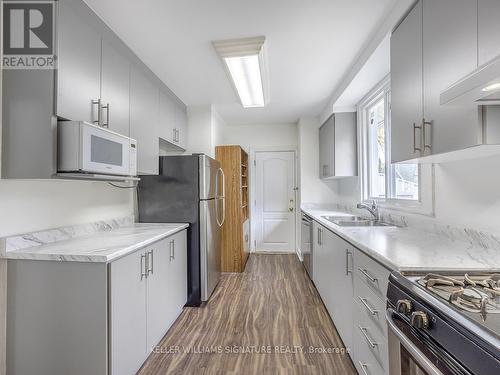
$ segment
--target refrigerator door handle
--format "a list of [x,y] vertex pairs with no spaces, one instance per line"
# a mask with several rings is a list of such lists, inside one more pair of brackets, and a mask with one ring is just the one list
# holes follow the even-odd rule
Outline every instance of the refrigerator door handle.
[[226,216],[226,211],[225,192],[225,176],[224,172],[222,168],[219,169],[222,175],[222,197],[221,195],[222,200],[222,204],[223,216],[222,221],[220,225],[221,226],[224,224]]

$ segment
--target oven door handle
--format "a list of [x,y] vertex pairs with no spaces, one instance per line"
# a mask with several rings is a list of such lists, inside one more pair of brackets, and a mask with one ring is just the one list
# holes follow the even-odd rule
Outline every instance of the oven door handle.
[[395,310],[389,307],[386,312],[386,318],[389,328],[393,334],[397,337],[400,342],[405,348],[417,363],[430,375],[443,375],[441,371],[436,367],[434,365],[404,334],[396,325],[393,320],[393,315],[396,314]]

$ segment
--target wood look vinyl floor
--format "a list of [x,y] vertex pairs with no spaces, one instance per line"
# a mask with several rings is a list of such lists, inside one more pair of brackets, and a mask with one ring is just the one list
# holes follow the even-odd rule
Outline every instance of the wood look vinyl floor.
[[296,255],[272,255],[256,254],[250,256],[244,274],[223,274],[220,282],[209,302],[203,308],[186,308],[151,356],[138,373],[143,375],[176,374],[356,374],[354,366],[346,353],[342,342],[317,292]]

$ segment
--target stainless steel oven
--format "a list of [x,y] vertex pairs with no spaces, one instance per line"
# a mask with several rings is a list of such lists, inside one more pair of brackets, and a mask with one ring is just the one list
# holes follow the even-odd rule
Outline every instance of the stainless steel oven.
[[391,375],[440,375],[453,373],[437,367],[435,364],[441,362],[434,351],[430,349],[429,344],[422,337],[417,337],[411,327],[410,322],[405,321],[393,308],[388,308],[386,314],[388,329],[389,351],[389,366]]
[[301,227],[301,251],[303,258],[303,263],[306,270],[311,280],[313,279],[313,255],[312,232],[312,220],[309,216],[302,212]]
[[[387,294],[387,302],[386,319],[388,328],[389,370],[390,375],[481,375],[500,374],[500,337],[497,333],[497,315],[491,311],[483,317],[475,313],[469,314],[432,290],[436,290],[440,293],[450,287],[451,280],[455,279],[430,273],[426,275],[403,275],[395,271],[390,276]],[[485,296],[481,301],[488,304],[488,310],[496,300],[488,300]],[[460,293],[467,287],[463,281],[455,281],[463,284],[457,289]],[[484,280],[493,280],[496,276],[494,275]],[[474,290],[480,288],[478,281]],[[470,294],[464,295],[464,301]],[[469,277],[471,283],[476,282]]]

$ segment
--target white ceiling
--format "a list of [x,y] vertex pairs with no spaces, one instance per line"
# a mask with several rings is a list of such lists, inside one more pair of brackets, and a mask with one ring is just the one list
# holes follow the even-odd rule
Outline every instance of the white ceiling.
[[[360,51],[398,0],[209,0],[85,0],[143,61],[188,105],[214,104],[215,108],[228,124],[272,124],[296,122],[300,116],[318,115],[324,108],[333,91]],[[211,44],[213,40],[258,36],[266,35],[270,80],[270,104],[263,109],[243,109],[239,103],[220,61]]]

